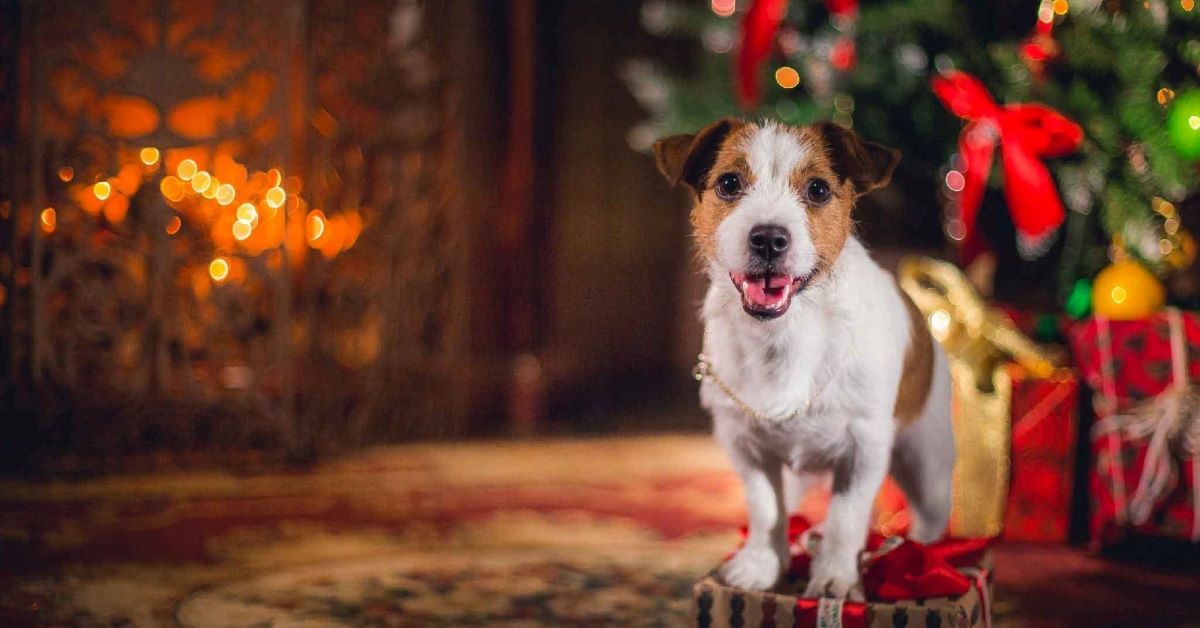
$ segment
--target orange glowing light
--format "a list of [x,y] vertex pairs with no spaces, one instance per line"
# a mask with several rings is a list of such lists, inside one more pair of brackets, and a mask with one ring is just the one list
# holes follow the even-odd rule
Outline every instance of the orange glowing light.
[[792,89],[798,86],[800,82],[800,77],[798,71],[789,66],[782,66],[775,71],[775,79],[778,84],[785,89]]
[[224,281],[228,276],[230,268],[228,260],[222,257],[217,257],[210,262],[209,267],[209,273],[212,279],[217,282]]
[[235,239],[239,241],[244,241],[251,235],[252,227],[250,223],[242,220],[237,220],[232,227],[232,233]]
[[216,192],[216,200],[221,205],[230,205],[235,199],[236,195],[236,191],[232,184],[225,183],[220,185]]
[[116,176],[110,180],[115,190],[127,196],[132,196],[136,194],[142,182],[143,173],[141,168],[136,165],[131,163],[121,167]]
[[42,231],[48,234],[54,232],[57,223],[56,214],[56,210],[52,207],[47,207],[41,212],[40,217]]
[[93,193],[95,197],[101,200],[105,200],[109,198],[112,190],[110,182],[104,181],[100,181],[93,185]]
[[210,175],[210,179],[208,185],[201,193],[204,198],[211,199],[215,199],[222,184],[217,178]]
[[258,220],[258,212],[252,203],[243,203],[237,208],[236,215],[238,220],[253,224]]
[[62,182],[67,182],[71,181],[74,177],[74,171],[72,167],[68,166],[62,166],[58,171],[58,176]]
[[326,217],[322,211],[318,210],[313,210],[308,215],[306,226],[307,226],[307,238],[310,243],[316,242],[324,235],[327,222]]
[[201,193],[208,189],[211,183],[212,179],[211,175],[206,171],[201,170],[196,172],[190,181],[192,189],[197,193]]
[[145,147],[141,149],[139,156],[144,165],[149,166],[156,164],[159,161],[160,153],[158,149],[153,147]]
[[112,223],[118,223],[124,220],[127,214],[130,204],[129,197],[119,193],[114,195],[104,204],[103,213],[106,219]]
[[273,168],[268,171],[268,176],[270,183],[271,187],[277,187],[281,186],[283,180],[283,176],[281,171],[277,168]]
[[184,181],[189,181],[197,174],[198,170],[196,162],[191,159],[185,159],[180,161],[176,169],[177,174],[180,179]]
[[266,191],[265,197],[265,201],[268,206],[274,209],[276,209],[282,206],[286,200],[286,193],[281,187],[275,186]]
[[165,230],[168,235],[174,235],[180,231],[182,224],[181,219],[177,216],[172,216],[166,225]]
[[711,0],[710,4],[712,12],[721,17],[729,17],[736,11],[736,0]]
[[160,190],[164,197],[170,201],[175,202],[181,201],[186,192],[183,181],[173,176],[168,175],[160,181]]

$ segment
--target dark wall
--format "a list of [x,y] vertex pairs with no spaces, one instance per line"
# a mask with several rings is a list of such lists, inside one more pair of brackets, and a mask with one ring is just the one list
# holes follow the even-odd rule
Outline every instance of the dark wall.
[[538,180],[535,187],[546,251],[537,272],[544,273],[547,318],[544,332],[545,364],[552,384],[551,411],[563,414],[602,411],[638,397],[663,393],[687,376],[673,365],[681,325],[693,323],[694,315],[680,321],[681,283],[691,270],[686,210],[681,194],[670,189],[656,171],[651,156],[635,152],[626,141],[627,131],[644,116],[618,75],[620,67],[633,56],[650,53],[661,57],[661,41],[652,40],[639,26],[639,3],[604,0],[539,1],[539,91]]

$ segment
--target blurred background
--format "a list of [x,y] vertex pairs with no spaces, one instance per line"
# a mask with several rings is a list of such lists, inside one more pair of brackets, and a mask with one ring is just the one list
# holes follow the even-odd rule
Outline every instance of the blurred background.
[[[1113,486],[1138,486],[1149,441],[1132,438],[1113,460],[1093,451],[1092,424],[1200,374],[1195,194],[1200,143],[1200,17],[1192,0],[926,0],[356,0],[111,0],[100,3],[0,0],[0,528],[0,620],[15,625],[226,625],[317,620],[359,624],[686,625],[691,583],[733,546],[742,517],[740,489],[709,437],[691,374],[702,335],[696,311],[705,287],[689,236],[687,194],[666,186],[648,153],[652,141],[730,115],[800,124],[828,118],[905,154],[892,185],[861,200],[856,228],[880,263],[898,275],[958,364],[958,434],[970,468],[957,470],[959,533],[1008,536],[999,552],[997,618],[1004,625],[1061,625],[1113,616],[1144,625],[1194,622],[1198,464],[1200,419],[1169,412],[1171,472],[1152,514],[1130,524]],[[906,526],[902,499],[890,487],[879,500],[877,527],[891,534]],[[1173,345],[1167,304],[1184,309],[1183,339]]]
[[[658,44],[641,30],[636,3],[528,3],[276,3],[253,9],[220,3],[8,3],[5,8],[5,404],[16,420],[5,422],[5,464],[102,466],[126,454],[254,449],[303,460],[325,451],[417,438],[457,438],[518,432],[611,429],[617,413],[676,396],[687,376],[693,321],[685,205],[662,185],[649,158],[631,149],[624,136],[644,116],[617,73],[633,54],[651,52]],[[695,412],[677,421],[702,426]]]

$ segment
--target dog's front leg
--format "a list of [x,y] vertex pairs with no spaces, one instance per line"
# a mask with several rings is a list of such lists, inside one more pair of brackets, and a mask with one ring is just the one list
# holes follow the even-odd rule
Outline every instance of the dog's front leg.
[[746,542],[720,569],[720,576],[727,583],[736,587],[753,590],[767,590],[774,586],[788,564],[787,521],[783,506],[781,463],[772,457],[745,450],[743,443],[735,442],[725,443],[734,467],[742,482],[747,505],[748,531]]
[[852,445],[834,467],[833,492],[824,525],[823,538],[812,563],[811,578],[805,592],[805,597],[826,597],[863,599],[858,567],[858,557],[865,544],[873,502],[885,476],[892,444],[892,433],[880,427],[891,427],[886,419],[850,425],[848,430]]

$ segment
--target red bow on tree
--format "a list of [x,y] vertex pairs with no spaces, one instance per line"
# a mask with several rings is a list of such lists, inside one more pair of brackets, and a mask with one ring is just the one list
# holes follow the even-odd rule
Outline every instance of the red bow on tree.
[[788,0],[755,0],[748,11],[742,23],[741,39],[736,61],[735,79],[739,104],[745,111],[757,105],[761,97],[760,70],[770,53],[780,24],[786,12]]
[[967,263],[982,249],[974,225],[990,171],[996,143],[1000,142],[1004,174],[1004,194],[1016,229],[1019,252],[1024,256],[1036,256],[1048,247],[1056,230],[1065,219],[1065,212],[1049,171],[1040,159],[1067,155],[1078,149],[1084,137],[1081,127],[1053,109],[1037,104],[996,105],[980,80],[963,72],[953,71],[933,78],[932,89],[945,106],[955,115],[968,121],[959,137],[959,149],[964,161],[965,180],[960,199],[960,216],[966,231],[961,251]]

